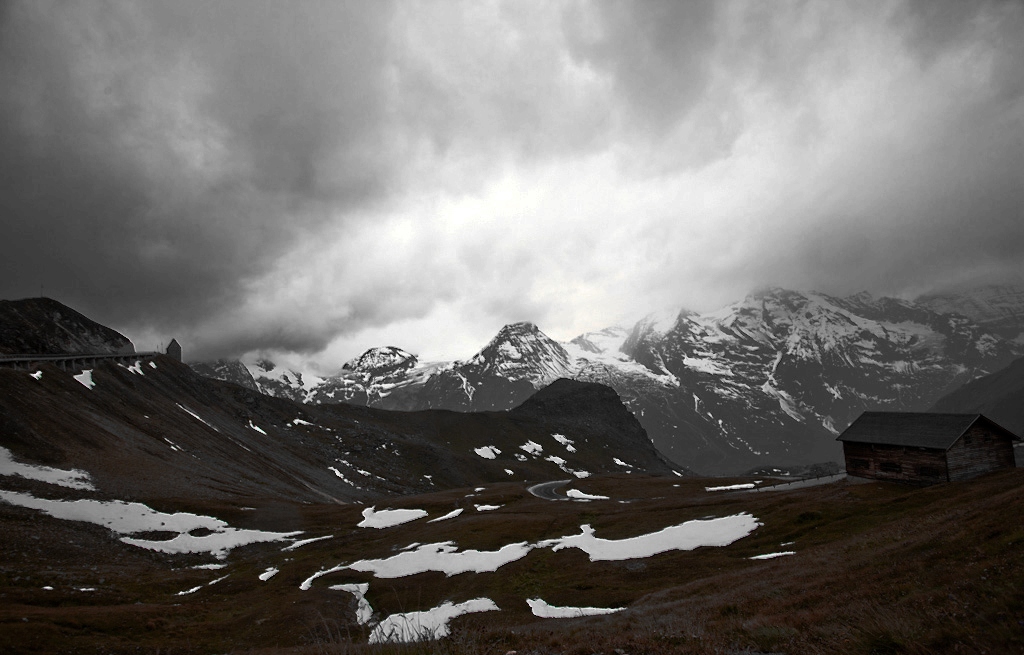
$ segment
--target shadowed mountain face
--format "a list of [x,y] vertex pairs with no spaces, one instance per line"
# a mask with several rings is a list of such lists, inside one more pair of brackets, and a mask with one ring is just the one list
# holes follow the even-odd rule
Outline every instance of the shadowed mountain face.
[[0,301],[0,354],[111,354],[134,353],[134,347],[130,340],[116,331],[95,322],[63,304],[48,298],[31,298],[14,301]]
[[968,381],[997,370],[1024,353],[1024,344],[1008,341],[960,314],[943,314],[919,303],[860,294],[844,298],[772,288],[760,291],[718,311],[701,315],[684,310],[646,317],[631,328],[613,327],[582,335],[565,344],[556,342],[530,323],[508,325],[471,359],[442,364],[422,364],[400,349],[374,349],[361,358],[381,366],[348,365],[341,375],[323,379],[277,368],[265,361],[248,367],[262,391],[314,404],[340,401],[392,409],[412,410],[435,408],[469,411],[508,409],[524,402],[532,393],[560,377],[600,383],[613,388],[643,426],[658,449],[676,463],[706,473],[734,473],[766,466],[793,466],[833,460],[841,454],[833,438],[864,410],[922,410]]
[[1024,436],[1024,358],[1015,361],[1009,366],[1001,370],[974,380],[955,391],[939,399],[931,409],[936,412],[965,413],[981,413],[1019,436]]

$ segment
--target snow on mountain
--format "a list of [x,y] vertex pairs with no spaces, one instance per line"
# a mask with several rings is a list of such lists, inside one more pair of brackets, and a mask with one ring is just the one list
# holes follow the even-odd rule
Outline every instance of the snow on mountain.
[[717,311],[699,314],[683,309],[649,315],[630,328],[612,327],[581,335],[566,343],[557,343],[531,323],[508,324],[480,351],[466,361],[424,364],[399,347],[374,348],[348,363],[339,375],[324,378],[277,368],[265,361],[249,368],[263,392],[312,403],[344,402],[400,410],[436,408],[464,411],[503,410],[512,408],[559,377],[610,385],[643,425],[654,444],[673,461],[705,473],[735,473],[759,466],[808,464],[836,458],[834,436],[866,409],[922,410],[947,393],[973,379],[999,369],[1024,352],[1024,346],[1004,339],[962,315],[939,313],[920,303],[862,293],[843,298],[767,287]]

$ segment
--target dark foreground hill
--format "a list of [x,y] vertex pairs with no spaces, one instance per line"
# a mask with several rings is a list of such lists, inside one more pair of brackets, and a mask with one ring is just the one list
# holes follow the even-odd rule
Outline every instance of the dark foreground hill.
[[637,422],[609,388],[566,380],[545,396],[570,398],[575,410],[564,404],[547,411],[532,404],[520,410],[468,415],[437,410],[403,413],[346,405],[306,406],[201,376],[172,359],[160,357],[129,366],[105,362],[90,372],[86,381],[47,365],[34,372],[0,369],[0,445],[30,462],[88,471],[98,488],[120,498],[187,498],[220,499],[248,497],[339,502],[507,480],[546,480],[616,471],[668,473],[669,469]]

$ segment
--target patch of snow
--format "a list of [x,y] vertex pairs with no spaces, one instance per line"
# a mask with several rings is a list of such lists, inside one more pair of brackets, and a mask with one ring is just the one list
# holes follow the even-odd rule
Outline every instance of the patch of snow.
[[477,511],[491,511],[496,510],[504,506],[502,505],[496,505],[478,504],[473,505]]
[[248,427],[266,436],[267,434],[265,431],[258,426],[253,423],[251,419],[248,422]]
[[344,591],[353,594],[357,602],[356,619],[358,625],[366,625],[371,622],[373,615],[373,610],[364,596],[368,591],[368,583],[355,583],[351,584],[342,584],[329,586],[329,590]]
[[793,555],[795,554],[795,551],[780,551],[782,552],[777,552],[769,553],[750,557],[747,559],[756,560],[766,560],[784,556]]
[[142,364],[141,360],[136,360],[134,364],[126,368],[132,373],[139,375],[144,375],[142,368]]
[[30,377],[34,378],[36,381],[41,380],[43,373],[40,369],[34,373],[30,374]]
[[177,596],[181,596],[191,594],[196,592],[201,589],[203,585],[199,585],[190,589],[176,593]]
[[565,492],[566,497],[581,500],[606,500],[611,499],[607,496],[593,495],[574,489],[570,489]]
[[677,525],[668,527],[660,531],[622,540],[608,540],[595,537],[593,528],[589,524],[581,525],[581,534],[539,542],[538,547],[551,546],[555,551],[567,548],[577,548],[587,553],[592,561],[613,561],[649,557],[656,554],[672,550],[691,550],[704,546],[726,546],[747,535],[761,525],[751,514],[743,513],[720,518],[693,520]]
[[276,575],[280,571],[275,567],[271,566],[258,576],[259,580],[266,582],[267,581]]
[[[0,499],[13,505],[40,510],[58,519],[81,521],[101,525],[120,534],[131,534],[149,531],[170,531],[179,533],[174,539],[162,541],[122,537],[121,541],[130,545],[166,553],[195,553],[206,552],[223,560],[231,549],[248,544],[284,540],[302,532],[277,533],[257,530],[232,528],[220,519],[183,512],[168,514],[156,511],[143,504],[120,501],[101,501],[86,499],[71,501],[40,499],[27,494],[0,490]],[[212,531],[208,535],[197,537],[188,533],[200,528]]]
[[563,607],[553,606],[539,598],[526,600],[534,616],[541,618],[568,618],[616,613],[626,608],[606,608],[584,607]]
[[368,639],[368,643],[408,643],[425,640],[434,640],[447,636],[449,632],[448,624],[450,620],[463,614],[499,610],[498,606],[491,600],[486,598],[477,598],[454,605],[451,601],[446,601],[439,606],[429,610],[390,615],[374,628]]
[[577,452],[574,446],[574,442],[563,435],[559,434],[552,434],[551,436],[557,441],[565,447],[568,452],[573,453]]
[[374,507],[370,507],[363,510],[362,514],[364,518],[357,527],[381,529],[406,523],[427,516],[429,513],[421,509],[405,509],[387,510],[376,511]]
[[581,470],[579,471],[572,471],[572,474],[576,477],[580,479],[584,479],[590,477],[591,473],[586,471]]
[[506,468],[504,471],[507,474],[511,476],[514,476],[514,471],[511,470]]
[[624,467],[631,468],[633,468],[633,466],[617,458],[613,458],[613,462],[617,465]]
[[501,451],[493,446],[487,446],[479,448],[475,448],[474,451],[477,455],[485,459],[493,460]]
[[742,484],[738,484],[721,486],[705,487],[706,492],[724,491],[731,490],[750,489],[754,488],[755,484],[753,483],[746,483]]
[[73,376],[75,380],[76,380],[84,386],[89,389],[93,389],[95,387],[95,383],[92,379],[92,369],[88,369],[77,375]]
[[535,455],[540,455],[543,451],[543,447],[539,444],[536,443],[531,440],[524,444],[518,447],[522,450],[530,454]]
[[150,361],[149,364],[150,367],[154,369],[158,368],[157,367],[156,363],[152,361]]
[[360,560],[346,567],[353,570],[372,573],[377,578],[398,578],[429,571],[444,572],[448,577],[467,572],[492,572],[504,565],[524,557],[535,547],[525,542],[509,544],[496,551],[458,550],[453,541],[420,545],[416,550],[403,552],[388,558],[372,560]]
[[314,424],[310,422],[303,420],[299,418],[295,418],[297,419],[293,419],[292,424],[295,425],[314,426]]
[[228,565],[221,563],[213,563],[209,564],[196,565],[188,568],[194,569],[201,570],[217,570],[225,568]]
[[432,519],[427,522],[437,522],[453,518],[459,516],[464,510],[464,508],[458,508],[440,517]]
[[333,534],[324,536],[295,541],[295,542],[281,549],[281,552],[288,552],[309,544],[312,543],[333,538]]
[[95,487],[90,480],[90,476],[87,472],[76,469],[64,470],[42,465],[32,465],[14,461],[12,452],[0,446],[0,475],[13,475],[29,479],[63,486],[68,488],[95,491]]

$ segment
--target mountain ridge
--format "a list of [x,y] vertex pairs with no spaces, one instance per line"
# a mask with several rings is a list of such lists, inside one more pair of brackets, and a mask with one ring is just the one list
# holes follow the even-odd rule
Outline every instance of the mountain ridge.
[[[510,323],[468,360],[427,365],[417,363],[380,375],[350,370],[313,384],[283,386],[269,378],[263,391],[285,394],[307,403],[346,402],[407,411],[434,408],[462,411],[510,409],[557,376],[602,383],[614,388],[648,432],[655,445],[676,464],[711,473],[734,473],[765,465],[800,465],[839,459],[833,438],[864,409],[922,410],[971,379],[999,370],[1024,352],[1024,345],[1004,339],[960,314],[938,312],[917,302],[862,293],[842,297],[765,286],[714,312],[698,313],[684,308],[648,315],[629,328],[616,326],[582,334],[567,342],[557,343],[531,323]],[[1024,317],[1024,299],[1018,311]]]

